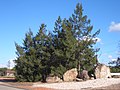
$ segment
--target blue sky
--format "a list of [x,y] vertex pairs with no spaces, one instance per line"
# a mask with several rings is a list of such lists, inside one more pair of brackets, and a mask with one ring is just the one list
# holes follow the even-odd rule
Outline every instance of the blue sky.
[[60,16],[63,18],[68,18],[73,12],[77,3],[82,3],[84,11],[83,11],[85,16],[86,14],[91,21],[91,23],[94,27],[93,30],[94,32],[100,28],[101,32],[98,37],[99,41],[95,47],[100,47],[99,58],[99,62],[106,64],[110,61],[115,59],[119,56],[118,53],[119,48],[118,47],[118,43],[120,39],[120,11],[119,13],[120,7],[120,0],[0,0],[0,48],[0,67],[8,65],[7,64],[8,60],[14,59],[16,57],[15,50],[16,52],[14,42],[16,42],[20,44],[22,44],[22,39],[24,39],[25,34],[31,27],[31,30],[35,33],[37,32],[41,23],[45,23],[47,26],[48,30],[53,30],[54,23],[58,16]]

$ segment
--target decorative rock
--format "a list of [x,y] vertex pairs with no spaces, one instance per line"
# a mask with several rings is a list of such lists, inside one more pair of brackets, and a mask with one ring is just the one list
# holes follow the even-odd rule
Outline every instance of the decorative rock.
[[72,69],[71,69],[65,72],[63,76],[64,81],[72,81],[76,80],[76,78],[78,74],[77,70],[78,69],[74,68]]
[[110,68],[107,66],[103,64],[99,64],[95,69],[95,74],[96,78],[110,78],[111,77]]
[[77,78],[76,79],[77,82],[82,82],[84,80]]
[[50,76],[46,78],[46,82],[50,83],[61,82],[63,81],[57,76]]
[[88,80],[89,79],[88,72],[87,70],[83,70],[81,74],[81,79],[86,80]]
[[113,75],[112,78],[120,78],[120,75]]
[[89,78],[92,80],[94,80],[94,77]]

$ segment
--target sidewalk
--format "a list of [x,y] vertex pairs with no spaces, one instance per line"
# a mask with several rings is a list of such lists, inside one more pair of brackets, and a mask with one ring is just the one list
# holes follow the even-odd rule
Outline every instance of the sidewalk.
[[24,90],[26,89],[21,89],[8,86],[4,85],[0,85],[0,90]]

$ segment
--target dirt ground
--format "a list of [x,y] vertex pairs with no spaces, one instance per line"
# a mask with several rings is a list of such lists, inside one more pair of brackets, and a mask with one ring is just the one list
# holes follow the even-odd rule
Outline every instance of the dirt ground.
[[25,89],[26,90],[26,89],[29,90],[53,90],[55,89],[43,88],[44,87],[34,88],[32,87],[33,83],[31,82],[15,82],[17,81],[13,78],[0,78],[0,82],[2,82],[0,84],[3,85],[14,87],[19,88]]
[[114,85],[109,86],[105,87],[104,87],[93,89],[91,90],[120,90],[120,84],[116,84]]
[[[55,90],[53,89],[40,87],[35,87],[37,88],[33,87],[35,88],[32,87],[33,83],[29,82],[16,82],[14,78],[0,78],[0,83],[1,81],[0,85],[1,84],[13,87],[26,89],[29,90]],[[106,86],[108,87],[94,88],[95,89],[89,88],[85,88],[81,90],[120,90],[120,84],[114,84],[116,85]]]
[[120,90],[120,84],[115,84],[113,85],[104,87],[96,88],[85,88],[81,90]]

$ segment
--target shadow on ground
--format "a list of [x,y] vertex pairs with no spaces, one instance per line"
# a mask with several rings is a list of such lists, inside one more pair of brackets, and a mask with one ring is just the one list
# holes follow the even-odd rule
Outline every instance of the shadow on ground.
[[16,78],[0,78],[0,82],[18,82],[14,79]]

